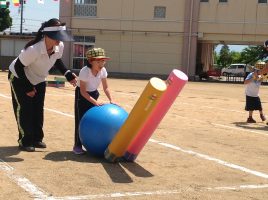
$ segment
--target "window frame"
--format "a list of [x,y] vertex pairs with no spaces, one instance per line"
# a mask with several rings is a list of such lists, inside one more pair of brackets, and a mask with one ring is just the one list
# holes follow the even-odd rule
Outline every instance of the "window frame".
[[[165,6],[154,6],[154,10],[153,13],[154,13],[153,16],[154,14],[153,18],[156,19],[166,19],[167,7]],[[157,10],[155,9],[160,8],[158,9],[163,8],[164,8],[164,17],[158,16],[156,16]]]
[[[84,38],[83,41],[74,41],[72,44],[72,65],[73,69],[79,69],[83,68],[86,64],[87,59],[85,54],[88,49],[94,48],[95,44],[95,40],[96,40],[95,36],[77,36],[79,35],[75,36],[74,35],[74,40],[77,37],[82,37]],[[75,50],[75,45],[82,45],[83,53],[82,51],[82,56],[77,56]],[[81,66],[79,66],[75,65],[75,61],[76,59],[79,63],[79,60],[82,60],[82,62]],[[88,39],[92,39],[92,41],[86,41],[86,38],[88,37]],[[86,47],[86,46],[88,46],[87,50]],[[93,38],[90,38],[91,37]]]
[[267,1],[265,2],[260,2],[261,0],[258,0],[258,4],[267,4],[268,3],[267,0],[262,0],[263,1]]
[[[74,17],[97,17],[97,2],[98,4],[97,0],[75,0],[73,8],[73,13]],[[95,12],[90,13],[89,11],[90,7],[94,8],[94,10]],[[85,13],[88,12],[87,14],[89,15],[84,15],[84,13]]]

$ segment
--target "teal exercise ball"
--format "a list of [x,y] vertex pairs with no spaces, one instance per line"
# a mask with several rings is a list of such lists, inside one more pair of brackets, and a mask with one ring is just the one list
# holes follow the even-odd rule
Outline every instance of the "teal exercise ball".
[[85,113],[80,122],[79,127],[79,134],[81,141],[83,145],[89,153],[97,156],[104,157],[104,152],[107,148],[116,134],[124,123],[128,116],[128,113],[121,107],[117,105],[113,104],[105,104],[101,106],[96,106],[90,109]]

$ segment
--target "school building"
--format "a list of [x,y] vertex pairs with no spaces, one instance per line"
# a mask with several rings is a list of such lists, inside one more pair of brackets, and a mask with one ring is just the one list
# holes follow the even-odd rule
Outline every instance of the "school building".
[[73,3],[60,2],[60,19],[66,22],[75,37],[75,42],[66,45],[64,61],[74,68],[80,68],[84,65],[85,55],[85,51],[93,46],[104,48],[108,54],[112,59],[107,63],[109,72],[133,75],[163,74],[167,76],[173,68],[177,68],[185,72],[190,78],[193,77],[202,71],[206,71],[212,67],[213,63],[213,49],[216,44],[236,44],[251,45],[262,44],[264,40],[268,39],[268,7],[267,0],[145,0],[74,0]]
[[[60,20],[66,22],[67,27],[71,29],[75,39],[74,42],[65,43],[65,49],[63,60],[69,68],[79,69],[85,65],[85,52],[94,46],[104,48],[108,56],[112,58],[107,64],[108,74],[116,74],[129,77],[159,75],[168,75],[172,69],[176,68],[182,70],[192,79],[201,72],[209,70],[213,65],[213,50],[216,44],[225,44],[258,45],[262,44],[264,40],[268,39],[268,7],[267,0],[74,0],[72,1],[60,1]],[[0,39],[0,53],[7,54],[3,46],[5,38]],[[10,49],[9,52],[16,52],[18,51]]]

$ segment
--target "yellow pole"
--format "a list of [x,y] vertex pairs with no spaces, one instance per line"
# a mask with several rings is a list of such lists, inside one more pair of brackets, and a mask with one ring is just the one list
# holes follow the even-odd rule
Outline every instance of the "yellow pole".
[[140,97],[134,106],[127,119],[118,132],[104,153],[105,157],[108,161],[114,162],[118,160],[123,156],[127,149],[129,145],[135,137],[136,135],[143,126],[146,120],[149,116],[152,111],[159,101],[160,98],[164,92],[167,88],[167,87],[164,81],[158,78],[154,77],[155,78],[151,78]]

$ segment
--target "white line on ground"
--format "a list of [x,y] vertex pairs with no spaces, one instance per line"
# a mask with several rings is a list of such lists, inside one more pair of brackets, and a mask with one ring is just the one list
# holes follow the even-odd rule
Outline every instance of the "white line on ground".
[[156,143],[163,146],[176,150],[192,155],[202,158],[206,160],[214,161],[215,162],[221,165],[234,169],[248,173],[262,178],[268,179],[268,174],[267,174],[253,170],[240,166],[235,164],[229,163],[225,161],[215,158],[212,157],[207,155],[195,152],[190,150],[186,150],[174,145],[166,143],[152,139],[151,139],[148,141],[155,143]]
[[[223,111],[232,112],[243,113],[243,114],[247,112],[245,111],[241,111],[228,109],[218,108],[219,107],[215,108],[217,107],[207,106],[202,105],[204,106],[200,106],[198,105],[198,107],[206,108],[215,110],[215,109]],[[193,104],[182,102],[179,103],[181,104],[193,106],[197,106],[196,104]]]
[[[48,110],[48,111],[56,113],[62,115],[69,117],[74,118],[74,116],[70,114],[55,110],[54,109],[44,108],[44,110]],[[10,99],[12,98],[3,94],[0,94],[0,97],[4,97],[5,98]]]
[[1,170],[13,181],[27,192],[33,197],[39,199],[46,199],[48,196],[44,191],[32,183],[26,178],[21,176],[14,173],[14,169],[9,165],[7,163],[0,159],[0,170]]
[[212,123],[211,124],[213,125],[225,128],[238,130],[241,131],[253,133],[259,134],[264,136],[268,136],[268,134],[256,131],[244,129],[242,128],[234,127],[220,124]]
[[0,97],[5,97],[3,98],[11,99],[11,97],[3,94],[0,94]]
[[46,94],[46,96],[67,96],[74,97],[76,95],[68,94],[62,94],[56,93],[58,94]]
[[[193,190],[194,191],[195,189],[189,187],[189,188],[177,190],[165,190],[153,191],[135,192],[113,193],[107,194],[87,195],[75,196],[55,197],[49,197],[45,200],[88,200],[97,199],[116,198],[130,197],[137,196],[141,196],[152,195],[150,196],[157,195],[169,195],[182,193],[189,190]],[[263,189],[268,188],[268,184],[265,184],[261,185],[244,185],[234,186],[218,187],[200,188],[200,191],[208,191],[206,190],[213,191],[211,190],[218,191],[222,191],[250,189]]]
[[232,126],[224,125],[222,124],[212,123],[208,121],[201,120],[190,118],[183,116],[176,115],[176,117],[184,118],[185,119],[198,122],[199,123],[206,123],[206,124],[208,123],[214,126],[223,127],[221,128],[226,128],[234,130],[236,130],[248,133],[253,133],[265,136],[267,137],[268,135],[267,133],[260,132],[258,131],[250,130],[245,128],[241,128]]
[[[199,109],[200,108],[206,108],[216,110],[214,109],[228,112],[233,112],[240,113],[244,114],[248,112],[245,111],[229,109],[219,108],[220,107],[204,106],[205,105],[202,106],[198,105]],[[113,92],[118,93],[129,96],[135,97],[139,97],[139,94],[133,93],[128,93],[121,91],[115,91],[117,90],[113,91]],[[54,96],[74,96],[73,94],[69,94],[58,92],[52,92],[55,94],[47,94],[45,95]],[[182,104],[192,106],[198,106],[195,104],[193,104],[184,102],[180,102],[180,104]],[[7,81],[3,81],[1,82],[8,83],[8,81]]]
[[231,186],[222,187],[206,188],[209,190],[235,190],[250,189],[263,189],[268,188],[268,184],[264,184],[262,185],[247,185]]
[[74,118],[74,115],[69,114],[59,111],[53,109],[45,108],[44,107],[45,110],[56,113],[62,115],[69,117]]
[[[216,110],[214,109],[218,110],[230,112],[244,113],[248,113],[246,111],[236,110],[230,109],[226,109],[217,107],[207,106],[202,105],[202,106],[194,104],[183,102],[179,102],[179,104],[182,104],[192,106],[198,106],[200,108],[206,108]],[[118,91],[112,91],[115,92],[130,96],[137,97],[140,95],[138,94],[132,94],[124,92]]]
[[[0,170],[1,170],[13,181],[27,192],[33,197],[37,200],[82,200],[113,198],[131,197],[136,196],[142,196],[151,195],[149,196],[158,195],[167,195],[174,194],[183,193],[184,189],[176,190],[165,190],[153,191],[133,192],[129,192],[119,193],[121,192],[107,194],[87,195],[76,196],[54,197],[49,195],[44,191],[32,183],[26,178],[21,176],[14,173],[14,169],[9,165],[7,163],[0,159]],[[236,186],[216,187],[212,188],[214,187],[205,188],[205,190],[231,190],[254,189],[261,189],[268,188],[268,184],[264,184],[262,185],[242,185]],[[186,189],[187,190],[191,188]]]
[[[252,130],[250,130],[242,128],[235,127],[221,124],[211,123],[210,123],[211,125],[227,128],[235,130],[237,130],[245,132],[254,133],[265,136],[268,136],[268,134],[265,134],[265,133]],[[70,114],[55,110],[56,109],[45,108],[44,109],[55,113],[58,114],[73,118],[74,118],[74,116]],[[192,121],[195,121],[203,123],[209,123],[209,122],[196,119],[193,119],[191,118]],[[4,97],[5,98],[10,99],[12,98],[8,96],[0,93],[0,97]],[[187,117],[177,115],[175,116],[183,118],[188,119]],[[130,106],[125,106],[128,107]]]
[[[258,176],[263,178],[268,179],[268,175],[254,170],[247,169],[247,168],[223,161],[212,157],[189,150],[185,150],[179,147],[169,144],[161,142],[156,140],[150,139],[151,142],[157,143],[163,146],[164,146],[181,151],[185,153],[191,154],[202,158],[208,160],[214,161],[219,164],[235,169],[246,172],[253,175]],[[75,117],[72,115],[68,114],[52,109],[45,108],[46,110],[59,114],[69,117]],[[246,131],[245,129],[233,127],[230,127],[230,128],[235,129]],[[254,133],[258,133],[259,135],[259,132],[254,131]],[[0,94],[0,96],[6,97],[4,94],[4,96]],[[218,124],[213,124],[216,125]],[[224,126],[226,125],[221,125]],[[198,121],[200,121],[199,119]],[[219,123],[218,125],[220,125]],[[228,127],[229,129],[229,125]],[[265,136],[267,136],[266,134]]]
[[[159,191],[153,191],[135,192],[121,192],[106,194],[89,195],[73,196],[58,197],[54,197],[53,196],[53,200],[86,200],[97,199],[116,198],[131,197],[135,196],[158,195],[165,195],[181,193],[183,191],[175,190],[161,190]],[[48,198],[47,200],[52,200],[52,199]]]
[[[21,176],[14,174],[13,169],[6,163],[0,159],[0,169],[5,172],[7,176],[15,182],[26,191],[37,199],[44,200],[42,199],[51,200],[58,199],[71,200],[96,199],[106,198],[127,197],[133,196],[152,195],[163,195],[181,193],[181,190],[152,191],[146,192],[133,192],[117,193],[107,194],[91,195],[77,196],[55,197],[46,195],[46,193],[39,188],[33,184],[27,179]],[[253,170],[237,165],[211,157],[207,155],[198,153],[190,150],[185,150],[179,147],[152,139],[150,139],[150,142],[156,143],[163,146],[183,152],[189,154],[199,157],[203,159],[213,161],[224,166],[241,171],[263,178],[268,179],[268,175],[264,173]],[[253,189],[268,188],[268,185],[264,184],[265,185],[246,185],[222,187],[206,188],[208,190],[228,190],[249,189]],[[59,114],[69,117],[75,117],[72,115],[68,114],[52,109],[44,108],[47,110]],[[1,94],[0,96],[6,98],[11,99],[11,97]]]

